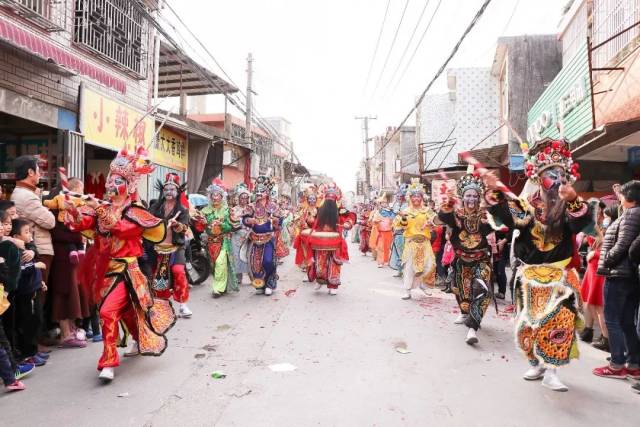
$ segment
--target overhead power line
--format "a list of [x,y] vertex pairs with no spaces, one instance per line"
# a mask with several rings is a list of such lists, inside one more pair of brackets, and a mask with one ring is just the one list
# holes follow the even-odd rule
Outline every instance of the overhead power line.
[[[230,103],[238,109],[242,114],[246,115],[246,106],[242,100],[224,91],[218,83],[197,63],[191,60],[191,64],[201,77],[213,84],[227,99]],[[254,108],[254,113],[257,117],[251,117],[258,127],[269,135],[270,135],[274,143],[282,147],[293,156],[298,163],[302,163],[294,151],[288,146],[280,141],[282,137],[277,130],[258,115],[257,111]],[[138,1],[131,2],[173,47],[186,55],[185,50],[160,24]],[[237,86],[220,65],[211,53],[193,33],[192,33],[173,9],[169,7],[171,11],[182,24],[203,48],[233,85]],[[195,51],[191,45],[182,37],[174,26],[163,16],[164,21],[168,23],[191,49]],[[189,65],[177,55],[174,55],[179,62]],[[246,100],[246,95],[244,94]]]
[[486,9],[492,0],[485,0],[483,4],[469,24],[456,44],[447,58],[423,91],[415,104],[404,118],[373,156],[374,157],[385,148],[391,140],[400,130],[411,116],[421,104],[429,90],[444,71],[449,63],[458,51],[461,45],[467,36],[477,23],[484,13]]
[[395,86],[396,89],[404,77],[411,64],[417,53],[438,11],[443,0],[439,0],[428,23],[423,32],[410,58],[402,72]]
[[398,34],[403,22],[404,18],[409,2],[409,0],[406,0],[401,16],[389,49],[379,76],[374,89],[372,93],[372,97],[374,97],[377,91],[385,71],[389,60],[397,39]]
[[387,0],[387,3],[384,15],[378,36],[373,54],[363,90],[363,95],[366,90],[370,80],[371,74],[375,61],[379,47],[380,41],[382,36],[386,21],[391,0]]
[[430,0],[426,0],[425,4],[418,19],[410,37],[403,51],[396,67],[393,72],[386,89],[388,92],[388,90],[395,78],[399,69],[402,64],[406,54],[414,38],[425,13],[430,2]]

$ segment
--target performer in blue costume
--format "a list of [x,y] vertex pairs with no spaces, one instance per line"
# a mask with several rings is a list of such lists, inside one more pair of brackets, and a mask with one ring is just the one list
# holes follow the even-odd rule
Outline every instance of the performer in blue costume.
[[257,294],[271,295],[277,286],[277,272],[276,241],[275,232],[281,229],[282,218],[278,217],[278,204],[269,199],[274,183],[268,177],[260,176],[256,181],[254,190],[255,200],[243,217],[242,223],[251,230],[249,236],[250,243],[248,260],[252,282]]
[[[403,264],[402,263],[402,255],[404,247],[404,228],[400,227],[394,220],[393,229],[393,239],[391,249],[390,267],[393,269],[399,271],[393,277],[402,277]],[[406,198],[407,184],[401,184],[396,192],[394,202],[391,207],[392,211],[396,216],[407,208]]]

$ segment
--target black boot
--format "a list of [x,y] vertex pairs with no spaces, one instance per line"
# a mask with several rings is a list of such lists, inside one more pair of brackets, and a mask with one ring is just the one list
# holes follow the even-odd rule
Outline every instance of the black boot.
[[591,343],[593,339],[593,328],[585,327],[579,336],[582,341],[584,342]]
[[609,352],[609,343],[608,338],[601,335],[592,345],[594,348],[607,352]]

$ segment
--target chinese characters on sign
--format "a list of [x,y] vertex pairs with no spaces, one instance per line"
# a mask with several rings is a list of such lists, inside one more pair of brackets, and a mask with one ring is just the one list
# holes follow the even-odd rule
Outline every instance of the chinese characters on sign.
[[455,191],[456,185],[456,181],[453,179],[449,179],[445,180],[441,179],[433,179],[431,186],[431,198],[435,203],[438,210],[442,204],[444,198],[451,189]]
[[81,92],[80,119],[80,129],[88,143],[112,150],[119,150],[126,145],[131,149],[137,144],[148,145],[153,137],[154,127],[154,120],[150,115],[141,120],[145,113],[130,107],[125,104],[83,87]]
[[188,156],[188,149],[187,140],[185,136],[163,127],[160,131],[156,140],[151,150],[151,160],[157,164],[181,171],[186,171]]

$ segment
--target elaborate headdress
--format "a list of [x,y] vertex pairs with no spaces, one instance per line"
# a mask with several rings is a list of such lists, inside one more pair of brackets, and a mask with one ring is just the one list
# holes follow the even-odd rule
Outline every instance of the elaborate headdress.
[[254,194],[263,193],[270,195],[272,190],[274,186],[274,182],[270,178],[266,176],[259,176],[256,180],[254,188]]
[[217,193],[222,194],[223,198],[226,197],[226,190],[223,183],[220,179],[216,178],[214,178],[211,183],[207,188],[207,193],[210,195],[215,194]]
[[579,169],[579,165],[573,161],[568,142],[564,139],[558,140],[545,139],[536,145],[534,150],[530,150],[528,144],[524,143],[520,145],[525,156],[525,171],[527,176],[533,181],[537,183],[541,172],[550,167],[558,166],[562,168],[566,171],[568,180],[571,184],[580,179]]
[[240,183],[236,185],[235,189],[235,193],[237,196],[244,195],[242,194],[250,195],[251,193],[245,183]]
[[155,167],[148,158],[148,154],[143,145],[138,145],[132,153],[129,153],[126,146],[119,152],[110,165],[110,174],[122,176],[127,182],[127,191],[132,200],[137,200],[137,186],[141,176],[153,172]]
[[342,193],[340,189],[336,184],[332,182],[332,183],[322,185],[320,189],[321,197],[322,195],[323,200],[333,200],[339,202],[342,197]]
[[403,183],[401,183],[395,193],[396,196],[406,197],[407,192],[409,187],[409,184]]
[[384,191],[383,191],[377,199],[376,201],[379,203],[385,202],[390,203],[391,201],[391,193]]
[[478,192],[478,194],[483,195],[485,191],[485,187],[481,176],[475,172],[473,173],[469,173],[460,178],[457,183],[457,192],[460,197],[468,190],[472,189]]
[[412,178],[410,184],[407,185],[406,194],[410,196],[421,195],[424,199],[426,195],[425,190],[425,186],[421,183],[419,178]]
[[164,182],[158,179],[155,184],[155,189],[161,194],[163,194],[164,188],[170,185],[176,186],[177,191],[178,199],[183,206],[188,207],[188,202],[186,196],[186,183],[181,184],[179,175],[172,172],[168,172],[165,176]]

